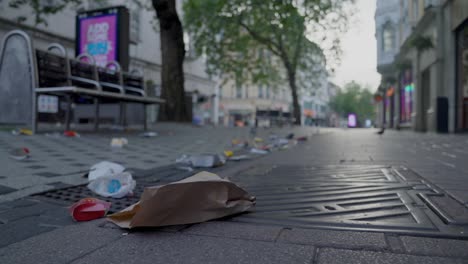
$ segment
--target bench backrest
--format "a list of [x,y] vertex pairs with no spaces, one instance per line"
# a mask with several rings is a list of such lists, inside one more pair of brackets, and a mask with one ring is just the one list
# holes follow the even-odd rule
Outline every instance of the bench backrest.
[[71,75],[74,76],[89,79],[94,80],[96,79],[95,72],[95,66],[91,64],[73,59],[70,59],[70,67]]
[[98,70],[99,81],[101,82],[105,82],[114,84],[121,85],[120,71],[113,71],[105,68],[99,67],[98,66],[97,72]]
[[66,86],[69,84],[68,80],[67,63],[67,59],[59,55],[52,53],[40,50],[36,50],[37,71],[38,75],[38,83],[39,87],[55,87]]

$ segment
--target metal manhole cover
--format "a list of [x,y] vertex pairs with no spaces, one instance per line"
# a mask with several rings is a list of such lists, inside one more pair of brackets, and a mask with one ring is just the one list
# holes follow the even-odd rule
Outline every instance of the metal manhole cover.
[[252,194],[257,197],[257,204],[254,212],[236,217],[232,221],[268,224],[278,224],[284,226],[308,228],[321,228],[349,230],[371,231],[454,237],[467,237],[468,231],[468,209],[423,181],[420,177],[410,170],[404,168],[370,165],[366,166],[358,165],[333,165],[317,167],[277,166],[257,166],[239,173],[231,179],[245,188]]

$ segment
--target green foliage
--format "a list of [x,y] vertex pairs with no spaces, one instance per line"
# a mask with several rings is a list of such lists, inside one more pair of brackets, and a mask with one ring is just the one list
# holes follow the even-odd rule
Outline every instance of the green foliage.
[[206,55],[208,67],[208,73],[235,79],[244,83],[285,84],[291,77],[301,85],[306,85],[316,78],[318,74],[323,74],[325,63],[324,49],[338,49],[338,40],[333,41],[332,47],[321,47],[319,42],[311,41],[308,35],[316,33],[320,31],[325,32],[345,27],[347,19],[345,6],[354,0],[286,0],[276,1],[254,0],[187,0],[184,5],[185,27],[193,36],[197,53]]
[[373,103],[373,94],[368,88],[364,88],[359,84],[353,81],[345,85],[344,89],[339,91],[336,96],[331,100],[330,105],[331,109],[338,113],[342,118],[347,118],[348,113],[355,113],[357,116],[359,124],[364,124],[365,120],[368,119],[374,120],[375,115]]
[[410,41],[410,46],[416,48],[418,51],[423,52],[430,49],[434,48],[434,45],[432,41],[431,37],[420,35],[415,35]]

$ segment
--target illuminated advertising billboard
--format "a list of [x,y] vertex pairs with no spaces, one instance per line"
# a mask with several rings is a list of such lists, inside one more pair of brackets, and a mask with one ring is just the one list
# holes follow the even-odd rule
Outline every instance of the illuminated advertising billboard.
[[98,66],[104,66],[111,61],[118,61],[125,71],[128,67],[129,26],[129,19],[128,10],[124,7],[120,6],[103,9],[82,12],[77,14],[76,23],[76,55],[87,53],[93,57]]
[[348,127],[353,128],[357,126],[357,116],[354,114],[348,114]]

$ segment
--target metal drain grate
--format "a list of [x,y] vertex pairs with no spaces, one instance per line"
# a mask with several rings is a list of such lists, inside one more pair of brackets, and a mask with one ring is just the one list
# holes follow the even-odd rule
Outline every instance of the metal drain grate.
[[[232,180],[244,187],[251,193],[257,197],[257,204],[254,212],[236,217],[232,221],[268,224],[278,224],[284,226],[308,228],[323,228],[347,230],[374,231],[437,236],[460,237],[468,237],[468,219],[463,219],[468,216],[468,209],[423,181],[420,177],[410,170],[403,168],[369,165],[371,166],[351,165],[341,166],[333,165],[316,167],[278,166],[257,166],[239,173]],[[446,208],[457,208],[456,215],[438,206],[442,202]]]
[[130,196],[119,199],[101,197],[89,190],[86,185],[75,186],[49,191],[35,195],[36,197],[65,205],[70,205],[86,197],[93,197],[110,202],[111,202],[111,206],[109,213],[117,212],[139,201],[139,199],[145,187],[150,186],[160,185],[180,180],[190,176],[196,172],[189,172],[178,169],[173,166],[166,166],[155,169],[142,171],[144,170],[137,171],[133,170],[132,174],[137,183],[133,196]]

